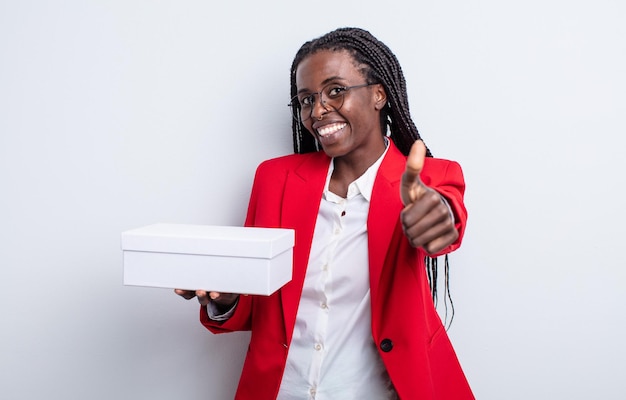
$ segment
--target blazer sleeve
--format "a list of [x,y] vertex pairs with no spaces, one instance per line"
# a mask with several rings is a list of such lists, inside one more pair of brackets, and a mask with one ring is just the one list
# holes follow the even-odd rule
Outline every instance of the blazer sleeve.
[[237,305],[232,316],[228,320],[220,321],[211,320],[208,316],[205,305],[200,307],[200,321],[207,329],[216,334],[238,331],[250,330],[250,311],[252,307],[252,300],[253,296],[240,295]]
[[461,166],[457,162],[440,159],[428,159],[427,157],[421,176],[423,183],[438,192],[448,201],[455,219],[455,225],[459,235],[458,239],[440,252],[431,256],[434,257],[449,253],[457,249],[461,244],[464,234],[468,215],[464,204],[465,182]]

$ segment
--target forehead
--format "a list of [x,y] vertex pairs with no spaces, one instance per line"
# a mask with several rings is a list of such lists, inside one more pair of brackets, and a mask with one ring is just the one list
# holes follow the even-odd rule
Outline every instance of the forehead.
[[326,83],[333,80],[344,80],[349,81],[364,77],[354,58],[347,50],[339,50],[335,51],[329,50],[320,50],[306,57],[301,61],[296,70],[296,83],[298,90],[305,89],[313,89],[313,87]]

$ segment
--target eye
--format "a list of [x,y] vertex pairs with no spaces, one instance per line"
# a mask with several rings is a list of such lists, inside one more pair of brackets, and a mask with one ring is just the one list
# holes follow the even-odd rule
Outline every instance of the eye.
[[314,95],[310,94],[312,95],[305,96],[299,99],[301,107],[309,107],[313,105],[314,101]]
[[346,87],[342,86],[330,86],[325,92],[328,98],[336,98],[340,96],[346,91]]

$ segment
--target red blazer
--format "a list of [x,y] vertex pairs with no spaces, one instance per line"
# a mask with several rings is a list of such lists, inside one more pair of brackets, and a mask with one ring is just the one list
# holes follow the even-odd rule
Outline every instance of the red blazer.
[[[380,167],[374,183],[368,219],[369,265],[372,311],[372,336],[400,399],[439,400],[462,400],[474,398],[439,316],[434,307],[425,271],[423,250],[411,247],[403,233],[399,215],[403,207],[399,195],[400,178],[404,171],[406,158],[390,141],[390,147]],[[218,322],[209,319],[203,307],[200,313],[201,322],[214,333],[251,330],[251,339],[235,399],[273,399],[277,396],[290,344],[307,265],[316,220],[330,160],[323,152],[291,155],[263,162],[257,169],[246,220],[246,226],[295,228],[294,266],[291,282],[270,296],[241,296],[233,316],[228,321]],[[455,215],[460,238],[440,254],[452,251],[460,245],[467,216],[463,203],[464,183],[461,168],[456,162],[427,157],[421,176],[423,182],[443,195],[448,201]]]

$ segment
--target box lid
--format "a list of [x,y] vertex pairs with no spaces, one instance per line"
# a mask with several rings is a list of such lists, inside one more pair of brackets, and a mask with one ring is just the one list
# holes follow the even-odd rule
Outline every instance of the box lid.
[[137,251],[224,256],[262,258],[272,258],[294,246],[294,230],[281,228],[267,228],[203,225],[171,224],[159,223],[122,232],[121,237],[122,251]]

